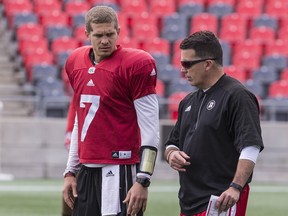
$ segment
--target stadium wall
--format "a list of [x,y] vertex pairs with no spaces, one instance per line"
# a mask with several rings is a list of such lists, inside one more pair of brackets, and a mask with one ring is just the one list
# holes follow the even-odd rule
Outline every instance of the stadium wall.
[[[2,117],[0,120],[0,172],[13,175],[15,179],[57,179],[62,178],[62,174],[64,170],[68,155],[68,153],[64,146],[64,138],[66,123],[66,119],[56,118],[28,118]],[[284,182],[288,183],[288,144],[287,140],[288,122],[266,122],[262,121],[262,130],[265,148],[258,159],[256,168],[254,174],[254,180],[265,182]],[[177,177],[177,173],[167,168],[167,164],[162,159],[163,143],[173,126],[174,121],[163,120],[160,124],[161,149],[156,166],[157,170],[154,174],[155,178],[173,178]]]

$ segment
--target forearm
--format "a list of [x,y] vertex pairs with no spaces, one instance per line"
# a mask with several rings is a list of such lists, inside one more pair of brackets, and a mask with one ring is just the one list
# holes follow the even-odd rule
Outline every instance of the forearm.
[[159,110],[157,96],[154,94],[152,94],[138,99],[134,101],[137,117],[138,124],[140,129],[141,141],[141,159],[139,169],[139,173],[136,174],[139,176],[150,178],[154,170],[157,154],[159,143]]
[[240,186],[244,187],[244,186],[247,182],[247,181],[251,175],[255,166],[255,163],[253,161],[245,159],[239,159],[236,172],[234,178],[233,177],[233,182],[240,185]]

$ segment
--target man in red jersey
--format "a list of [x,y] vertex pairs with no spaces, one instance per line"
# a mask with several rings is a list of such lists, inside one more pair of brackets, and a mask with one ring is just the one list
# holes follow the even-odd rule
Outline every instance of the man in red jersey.
[[[86,18],[86,35],[93,46],[85,46],[77,49],[71,53],[66,62],[65,68],[74,92],[73,102],[76,112],[76,116],[71,139],[71,143],[67,165],[64,175],[64,182],[63,195],[66,202],[73,210],[73,216],[88,216],[115,215],[119,216],[134,215],[141,216],[146,209],[149,183],[151,175],[153,174],[159,141],[159,109],[155,89],[157,77],[157,72],[154,59],[147,53],[141,50],[126,48],[122,48],[117,42],[120,30],[116,13],[112,8],[104,6],[96,6],[88,11]],[[77,181],[75,177],[77,172]]]

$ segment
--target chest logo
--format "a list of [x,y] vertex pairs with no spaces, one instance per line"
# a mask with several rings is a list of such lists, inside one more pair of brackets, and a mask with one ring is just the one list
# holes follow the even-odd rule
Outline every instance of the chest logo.
[[94,74],[95,72],[95,67],[90,67],[88,70],[88,74]]
[[191,105],[189,106],[185,109],[185,112],[189,112],[191,109]]
[[207,110],[212,110],[215,106],[216,102],[213,100],[212,100],[208,102],[207,106]]

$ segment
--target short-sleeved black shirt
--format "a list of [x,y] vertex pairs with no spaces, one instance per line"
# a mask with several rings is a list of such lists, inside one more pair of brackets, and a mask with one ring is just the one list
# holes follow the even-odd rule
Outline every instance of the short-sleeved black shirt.
[[[264,147],[262,141],[259,114],[259,107],[257,98],[238,81],[230,76],[223,75],[216,84],[211,87],[208,91],[204,92],[200,90],[193,92],[188,95],[180,102],[178,120],[169,137],[165,145],[174,145],[189,155],[191,164],[185,172],[179,172],[180,180],[180,189],[178,194],[180,202],[181,212],[188,215],[198,213],[204,211],[207,207],[211,195],[219,195],[228,188],[234,176],[241,150],[245,147],[250,146],[258,146],[261,151]],[[252,175],[248,181],[251,182]]]

